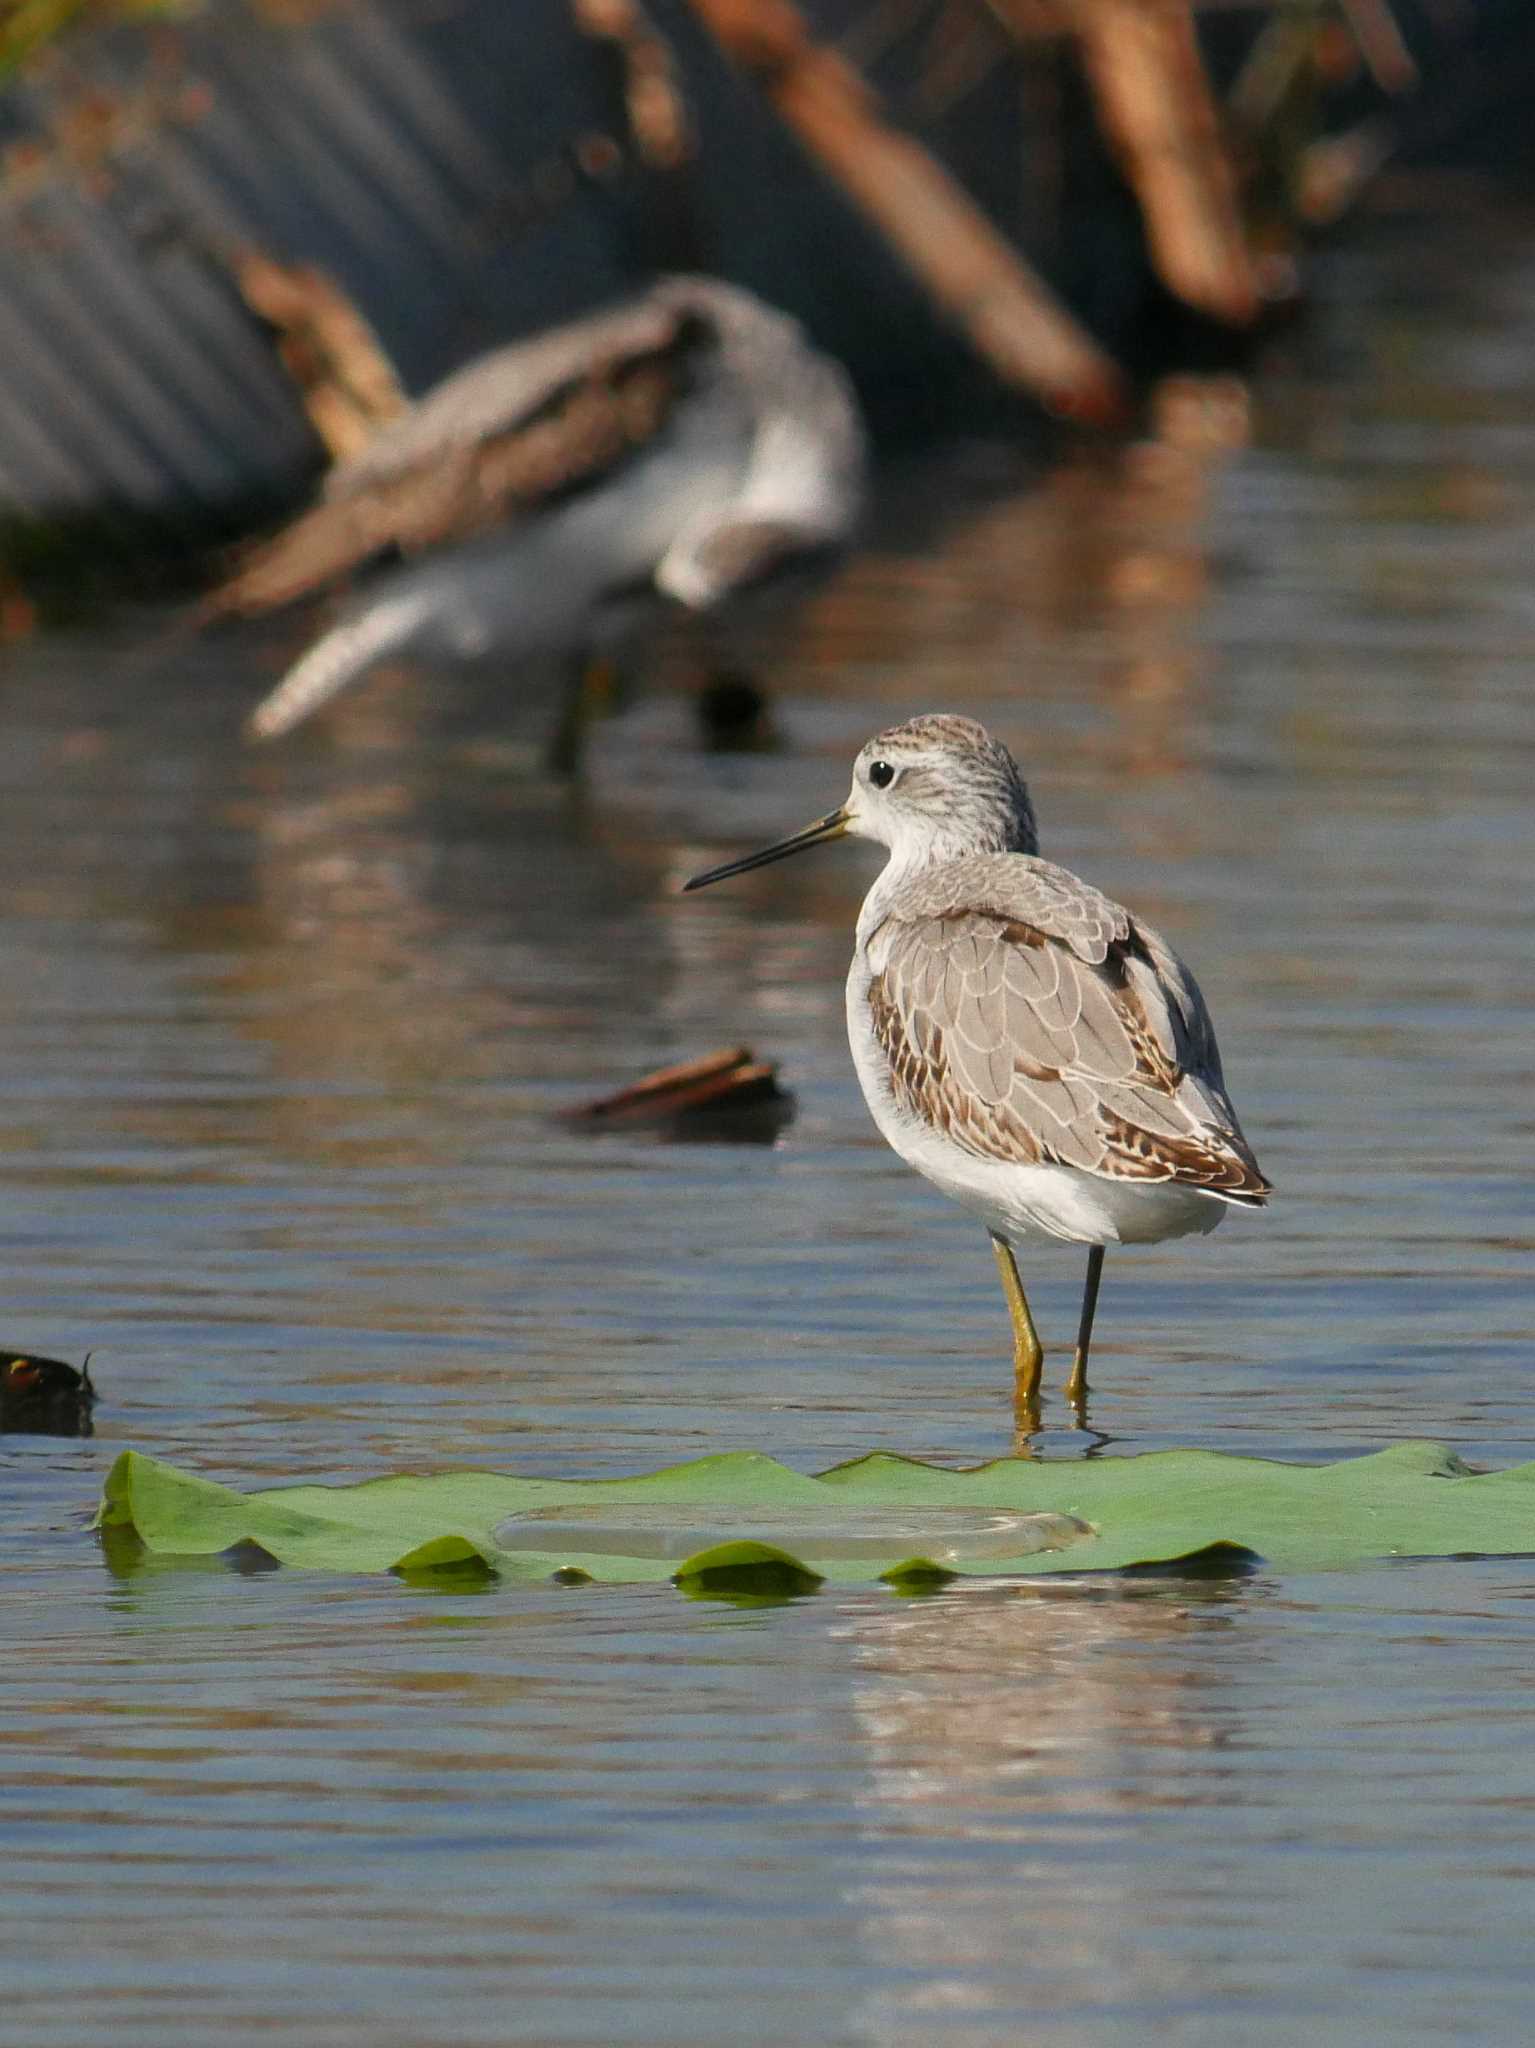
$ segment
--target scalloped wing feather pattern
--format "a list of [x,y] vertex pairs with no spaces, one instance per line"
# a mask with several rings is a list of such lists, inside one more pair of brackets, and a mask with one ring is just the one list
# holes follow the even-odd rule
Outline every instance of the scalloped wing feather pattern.
[[1028,856],[995,855],[954,862],[912,880],[869,942],[871,1016],[900,1103],[937,1131],[980,1157],[1028,1164],[1053,1163],[1121,1180],[1177,1183],[1256,1203],[1269,1193],[1225,1092],[1214,1034],[1196,984],[1160,936],[1068,871]]

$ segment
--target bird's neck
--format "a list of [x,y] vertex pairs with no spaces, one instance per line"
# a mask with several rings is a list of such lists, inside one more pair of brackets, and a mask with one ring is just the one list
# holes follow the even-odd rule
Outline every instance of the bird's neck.
[[861,944],[885,921],[892,904],[909,883],[937,868],[971,857],[1008,853],[1037,856],[1038,846],[1032,811],[1024,811],[995,832],[978,835],[973,831],[900,842],[890,848],[886,863],[867,895],[858,922],[858,936]]

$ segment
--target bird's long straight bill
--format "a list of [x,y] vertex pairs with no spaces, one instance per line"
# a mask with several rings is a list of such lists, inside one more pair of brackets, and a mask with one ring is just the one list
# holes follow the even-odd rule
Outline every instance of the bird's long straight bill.
[[754,853],[694,876],[684,884],[684,893],[771,863],[812,846],[845,835],[849,823],[845,806],[834,811],[803,830]]

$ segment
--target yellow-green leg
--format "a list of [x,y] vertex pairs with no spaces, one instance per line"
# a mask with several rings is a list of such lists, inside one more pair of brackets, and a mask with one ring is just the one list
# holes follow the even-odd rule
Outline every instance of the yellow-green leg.
[[1013,1327],[1015,1383],[1014,1406],[1020,1422],[1030,1429],[1039,1427],[1039,1397],[1043,1363],[1043,1352],[1010,1245],[999,1235],[991,1232],[991,1241]]
[[584,649],[570,659],[558,721],[548,749],[547,764],[550,773],[573,777],[582,767],[586,736],[592,725],[612,711],[618,695],[619,668],[611,658]]
[[1090,1247],[1077,1344],[1071,1372],[1065,1389],[1066,1397],[1073,1407],[1078,1427],[1085,1427],[1088,1389],[1086,1370],[1104,1257],[1104,1246]]

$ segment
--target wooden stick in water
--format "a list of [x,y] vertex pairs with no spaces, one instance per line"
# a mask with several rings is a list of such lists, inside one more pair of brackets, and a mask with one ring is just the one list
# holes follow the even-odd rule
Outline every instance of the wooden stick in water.
[[569,1121],[596,1122],[666,1118],[707,1105],[725,1108],[741,1108],[761,1102],[783,1099],[772,1064],[757,1061],[748,1047],[726,1048],[658,1071],[610,1095],[564,1112]]

